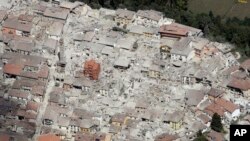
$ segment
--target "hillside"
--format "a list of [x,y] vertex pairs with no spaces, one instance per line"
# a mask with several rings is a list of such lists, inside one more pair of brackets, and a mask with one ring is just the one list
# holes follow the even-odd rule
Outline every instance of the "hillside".
[[212,11],[215,15],[219,15],[229,17],[237,17],[241,19],[243,19],[248,16],[249,18],[250,12],[250,1],[246,4],[236,3],[236,0],[189,0],[189,2],[188,6],[191,11],[195,13],[203,13],[203,12],[207,13],[210,11]]

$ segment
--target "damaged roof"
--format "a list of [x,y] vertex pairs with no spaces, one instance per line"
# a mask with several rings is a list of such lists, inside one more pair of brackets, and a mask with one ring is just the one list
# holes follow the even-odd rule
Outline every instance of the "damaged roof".
[[46,8],[46,9],[43,14],[45,16],[58,19],[65,20],[67,19],[69,12],[69,10],[62,8],[53,7],[50,7]]

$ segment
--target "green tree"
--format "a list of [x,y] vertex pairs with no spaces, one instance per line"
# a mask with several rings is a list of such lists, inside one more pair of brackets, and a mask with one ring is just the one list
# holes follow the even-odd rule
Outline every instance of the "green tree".
[[223,128],[223,126],[221,122],[221,118],[220,115],[219,115],[216,113],[215,113],[212,118],[212,120],[211,125],[210,125],[212,129],[218,132],[222,132]]
[[189,1],[185,0],[175,0],[175,7],[180,10],[187,10],[187,2]]
[[246,56],[250,57],[250,48],[248,44],[246,44],[245,48],[245,52]]
[[197,133],[196,138],[192,141],[208,141],[206,137],[205,138],[204,133],[203,135],[200,129]]

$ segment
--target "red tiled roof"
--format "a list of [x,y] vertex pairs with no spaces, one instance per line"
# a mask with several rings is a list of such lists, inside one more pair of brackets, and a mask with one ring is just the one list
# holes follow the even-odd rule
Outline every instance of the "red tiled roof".
[[26,112],[25,117],[27,119],[35,119],[33,120],[37,119],[37,115],[39,114],[31,112]]
[[33,87],[32,88],[31,94],[32,93],[34,95],[40,95],[40,96],[44,95],[45,91],[45,87],[43,86],[35,86]]
[[38,74],[35,72],[27,72],[29,71],[25,72],[27,71],[22,71],[20,75],[21,76],[27,78],[39,79],[38,78]]
[[169,34],[174,35],[187,36],[188,32],[189,31],[185,29],[174,25],[162,25],[160,28],[159,32],[163,34]]
[[248,59],[244,61],[241,65],[242,68],[250,70],[250,59]]
[[221,116],[223,116],[225,111],[220,105],[213,103],[211,104],[207,107],[205,108],[205,112],[206,112],[211,116],[213,116],[214,113],[217,113]]
[[1,134],[0,137],[0,141],[9,141],[10,140],[10,136],[7,134]]
[[48,78],[49,74],[49,70],[48,66],[42,66],[38,74],[38,77],[43,78]]
[[249,90],[250,88],[250,80],[249,79],[245,80],[246,79],[240,79],[232,78],[231,80],[227,85],[227,86],[238,89],[245,91]]
[[239,108],[239,107],[230,101],[220,98],[216,100],[215,103],[219,105],[229,112],[231,113],[235,111],[235,110]]
[[9,96],[21,98],[26,99],[28,99],[29,95],[29,93],[27,92],[22,91],[14,89],[10,89],[8,92]]
[[32,110],[37,112],[39,108],[39,104],[35,102],[30,101],[27,103],[26,110]]
[[53,134],[43,134],[45,135],[41,135],[38,137],[38,141],[60,141],[60,137],[57,136]]
[[32,28],[32,24],[31,22],[23,23],[17,20],[19,19],[17,17],[13,17],[11,18],[6,19],[2,26],[6,28],[9,28],[22,31],[29,32],[30,32]]
[[15,75],[20,75],[21,72],[24,66],[23,65],[13,64],[6,64],[3,68],[3,72],[8,74]]

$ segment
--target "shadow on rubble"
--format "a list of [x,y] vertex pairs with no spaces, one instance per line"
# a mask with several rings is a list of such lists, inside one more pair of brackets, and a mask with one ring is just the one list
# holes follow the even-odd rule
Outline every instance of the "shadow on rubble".
[[8,90],[11,87],[8,85],[6,85],[0,82],[0,141],[2,138],[6,138],[10,140],[27,141],[34,136],[36,130],[36,126],[35,122],[29,119],[28,119],[27,115],[30,115],[26,113],[25,106],[26,102],[24,101],[20,102],[19,100],[15,99],[11,99],[7,96]]

